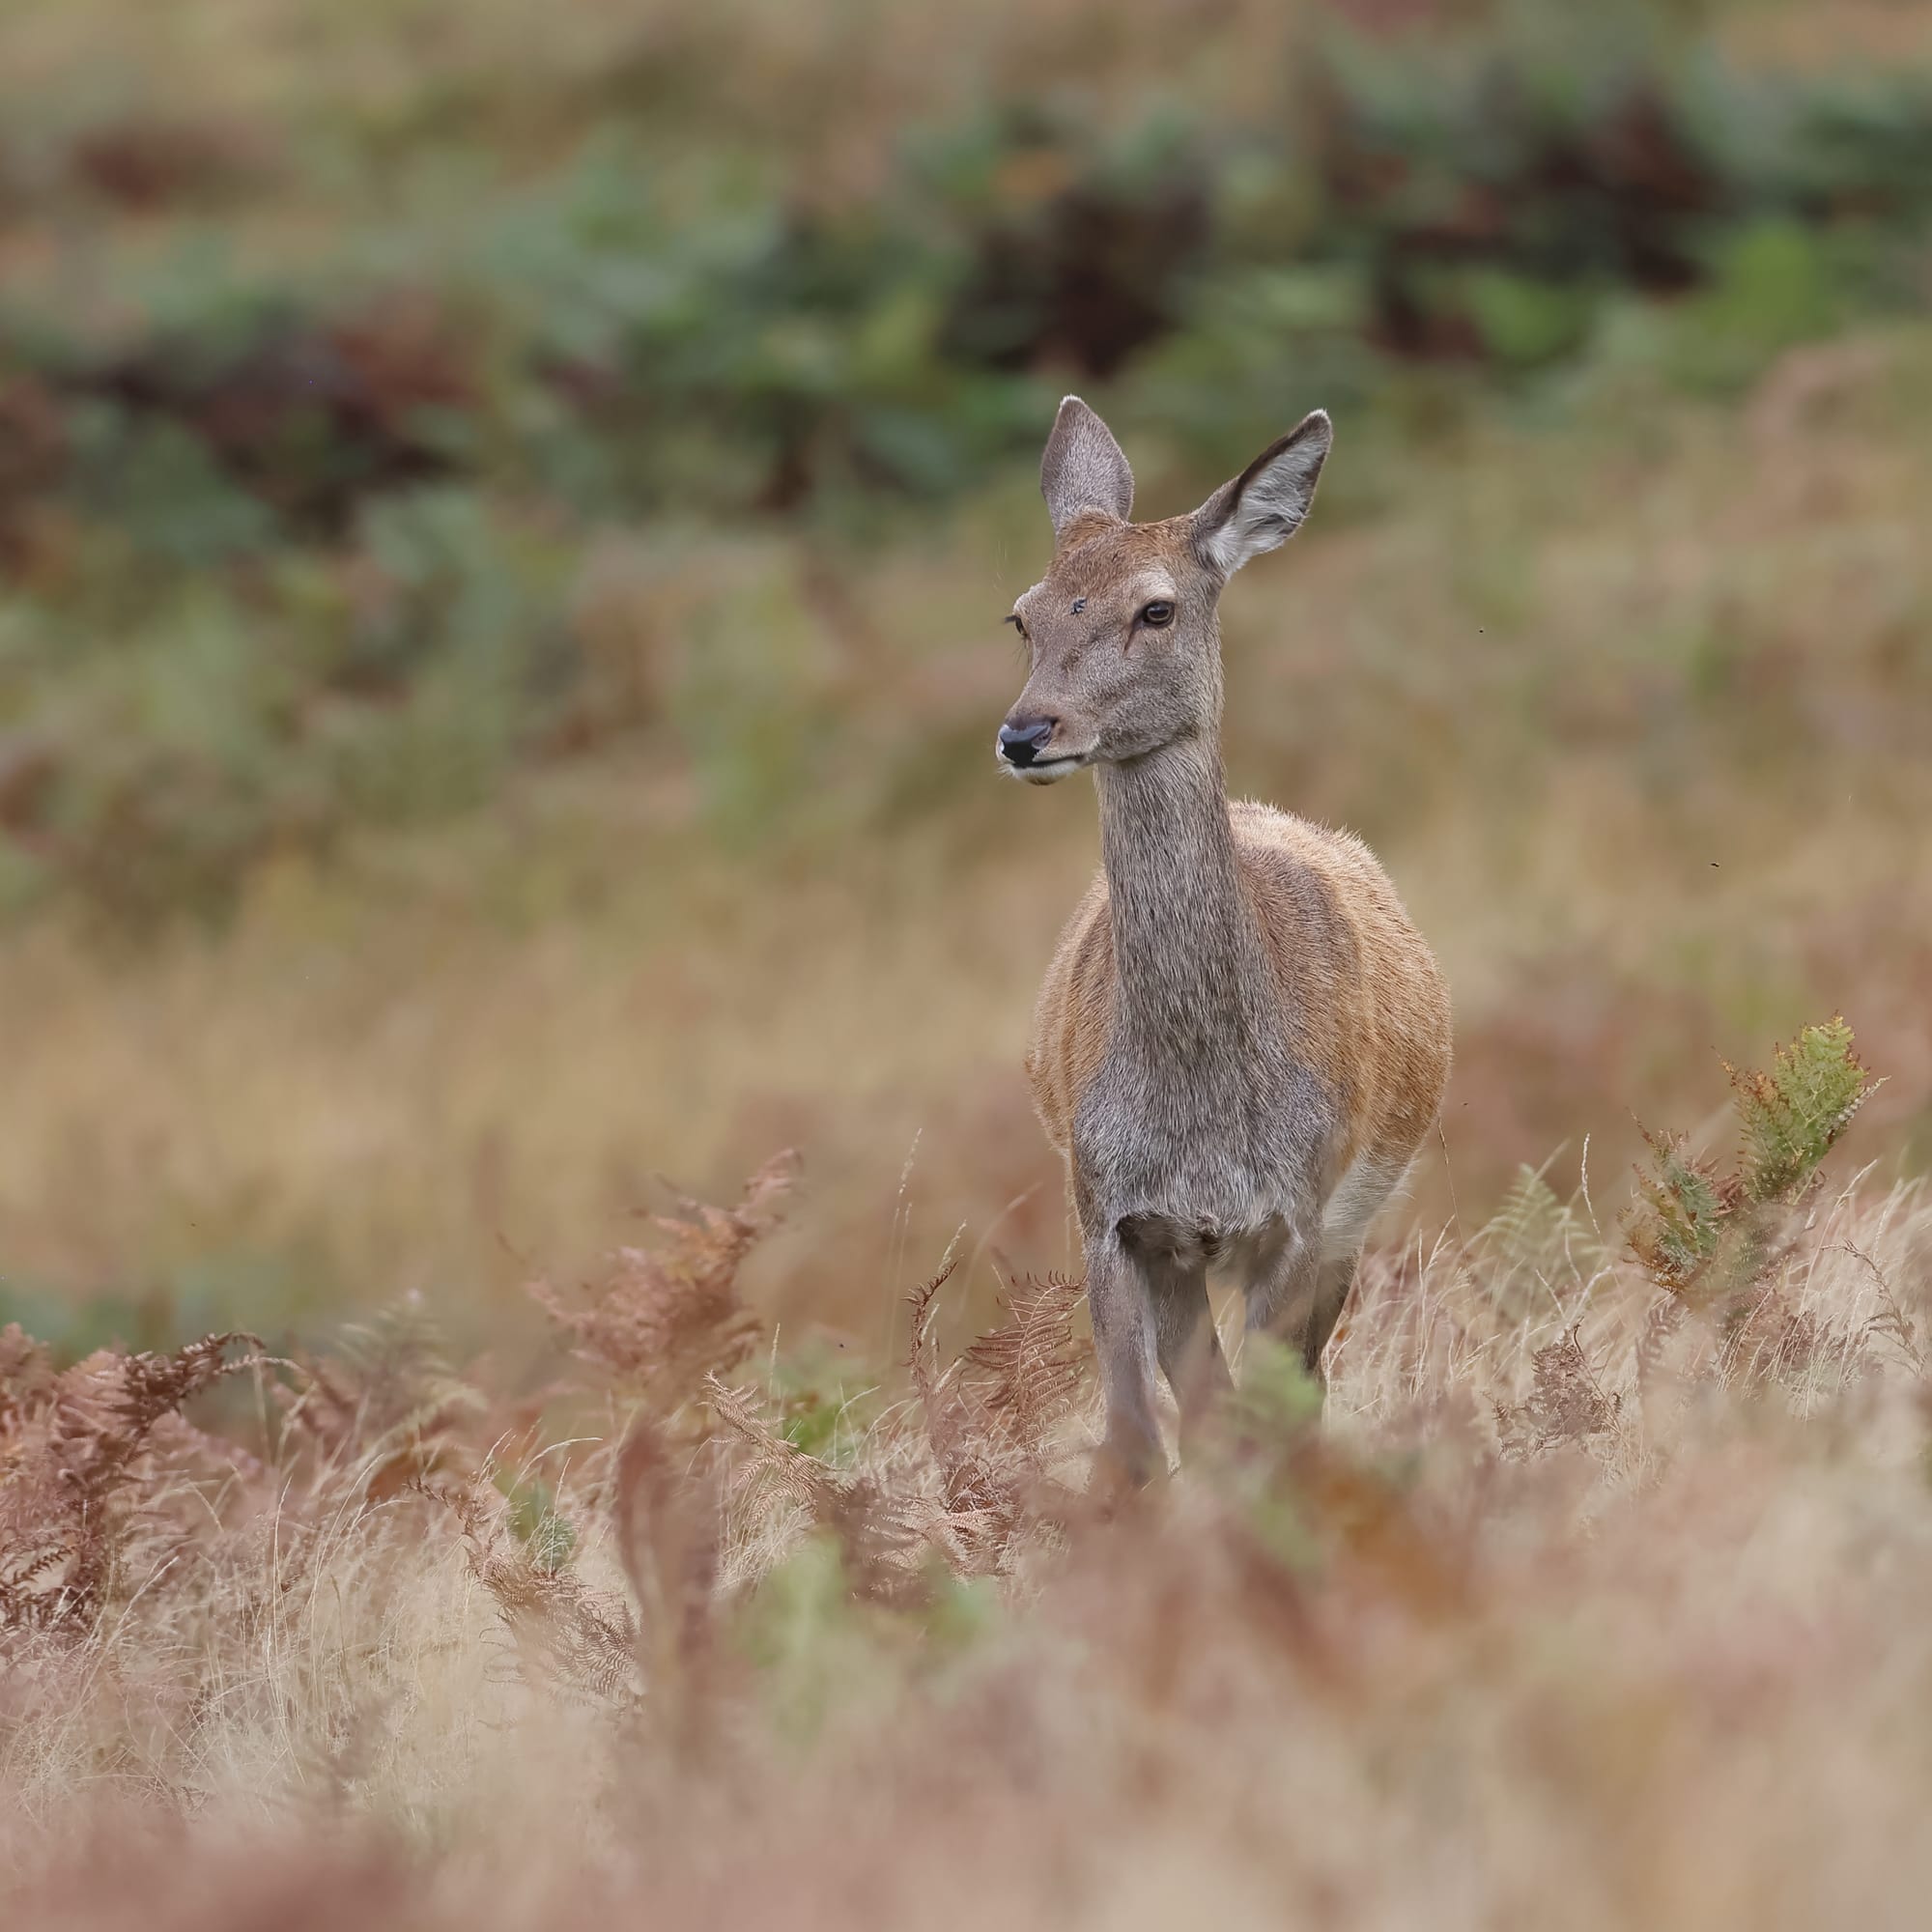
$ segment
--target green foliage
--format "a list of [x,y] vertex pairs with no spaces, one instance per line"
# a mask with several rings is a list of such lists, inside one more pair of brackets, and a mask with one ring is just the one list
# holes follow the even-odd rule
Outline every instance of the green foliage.
[[[179,916],[219,916],[249,869],[277,855],[326,853],[349,825],[408,823],[465,810],[488,796],[507,769],[540,749],[570,714],[594,672],[563,609],[567,550],[468,493],[439,489],[381,497],[360,517],[357,552],[340,560],[300,553],[280,555],[235,587],[206,576],[176,579],[140,606],[117,543],[99,547],[99,577],[72,602],[25,602],[13,661],[39,699],[22,730],[44,771],[29,800],[43,860],[120,926],[141,929]],[[624,694],[599,693],[604,731],[625,729]]]
[[739,1623],[736,1635],[740,1649],[758,1673],[772,1719],[780,1735],[801,1747],[816,1739],[835,1711],[863,1685],[878,1683],[879,1675],[866,1609],[854,1601],[838,1539],[822,1529],[807,1537],[765,1577]]
[[1217,1491],[1235,1506],[1262,1547],[1290,1571],[1306,1571],[1320,1562],[1321,1550],[1301,1479],[1300,1460],[1320,1432],[1323,1401],[1322,1385],[1302,1365],[1299,1350],[1264,1334],[1250,1334],[1242,1342],[1239,1379],[1206,1447],[1206,1462]]
[[1636,1177],[1643,1207],[1632,1230],[1632,1244],[1640,1261],[1661,1284],[1680,1291],[1688,1289],[1718,1251],[1723,1229],[1734,1205],[1709,1166],[1690,1155],[1685,1135],[1646,1133],[1655,1172]]
[[66,419],[73,465],[69,485],[87,504],[90,516],[118,528],[129,541],[166,564],[191,568],[213,566],[248,554],[272,536],[273,512],[226,473],[204,440],[180,422],[145,418],[107,403],[82,400]]
[[[889,125],[880,152],[897,156],[863,193],[802,192],[786,160],[798,128],[708,128],[663,76],[532,103],[510,77],[405,75],[382,115],[326,100],[270,167],[240,169],[195,148],[154,191],[234,219],[119,223],[61,166],[7,182],[28,215],[90,211],[61,272],[21,271],[0,298],[0,562],[21,586],[0,640],[0,727],[26,732],[51,775],[8,811],[0,916],[68,891],[127,927],[222,914],[248,874],[282,854],[327,855],[349,829],[468,811],[520,768],[655,721],[597,681],[586,642],[563,617],[575,559],[613,523],[858,518],[950,497],[1031,458],[1056,394],[1098,383],[1122,419],[1204,472],[1245,460],[1260,422],[1286,422],[1317,401],[1350,412],[1361,445],[1456,414],[1446,400],[1481,384],[1521,389],[1606,356],[1636,357],[1690,389],[1733,391],[1783,351],[1871,311],[1915,305],[1932,204],[1932,80],[1918,72],[1752,76],[1634,0],[1552,28],[1528,10],[1493,9],[1426,38],[1322,28],[1239,122],[1158,87],[1107,111],[1057,88],[956,106],[932,125]],[[746,840],[795,829],[849,753],[850,693],[817,661],[796,585],[757,569],[688,635],[672,718],[714,829]],[[302,249],[261,248],[284,197],[301,211]],[[852,108],[801,106],[807,132]],[[0,99],[29,131],[40,103]],[[568,130],[523,152],[529,126]]]
[[1005,1605],[998,1580],[990,1577],[963,1577],[947,1569],[933,1578],[932,1596],[921,1612],[928,1644],[943,1657],[971,1653],[1000,1630]]
[[1321,1423],[1324,1396],[1320,1381],[1303,1367],[1298,1350],[1264,1334],[1247,1336],[1243,1342],[1240,1383],[1232,1403],[1235,1434],[1260,1440],[1291,1440],[1300,1433]]
[[0,1328],[15,1321],[42,1340],[61,1367],[102,1348],[166,1352],[214,1329],[253,1321],[271,1350],[278,1351],[314,1320],[319,1326],[340,1287],[313,1256],[300,1250],[283,1251],[239,1243],[181,1261],[155,1260],[138,1282],[86,1294],[11,1274],[0,1276]]
[[1828,334],[1844,320],[1849,291],[1859,288],[1860,238],[1837,238],[1781,215],[1746,226],[1712,251],[1709,283],[1673,317],[1664,357],[1673,376],[1688,387],[1723,392],[1746,386],[1779,351]]
[[1548,1163],[1537,1170],[1523,1164],[1503,1201],[1484,1230],[1484,1238],[1507,1268],[1540,1268],[1560,1249],[1567,1223],[1566,1209],[1546,1179]]
[[1516,1179],[1479,1237],[1486,1264],[1480,1274],[1484,1290],[1510,1321],[1522,1321],[1535,1309],[1548,1310],[1552,1294],[1550,1280],[1587,1278],[1605,1260],[1600,1233],[1574,1201],[1561,1200],[1547,1179],[1549,1161],[1540,1168],[1520,1167]]
[[518,1537],[532,1567],[544,1576],[554,1576],[568,1565],[575,1552],[578,1539],[574,1524],[556,1510],[554,1490],[539,1479],[529,1478],[509,1487],[507,1520],[512,1532]]
[[1586,339],[1597,304],[1589,293],[1574,285],[1555,284],[1505,270],[1489,270],[1468,277],[1463,293],[1485,353],[1503,368],[1529,368],[1543,365],[1577,351]]
[[1871,1092],[1868,1070],[1856,1056],[1852,1030],[1840,1014],[1825,1024],[1806,1027],[1790,1045],[1777,1047],[1770,1071],[1730,1071],[1743,1140],[1740,1179],[1745,1200],[1757,1206],[1790,1199],[1807,1180]]
[[856,1365],[835,1349],[810,1346],[777,1355],[773,1361],[774,1393],[778,1403],[778,1433],[794,1447],[835,1467],[852,1464],[878,1411],[877,1386],[858,1380],[853,1372]]
[[1720,1176],[1712,1162],[1694,1157],[1682,1135],[1648,1134],[1653,1172],[1638,1174],[1639,1202],[1628,1226],[1631,1248],[1647,1270],[1664,1289],[1701,1303],[1728,1300],[1760,1279],[1775,1250],[1775,1211],[1798,1200],[1871,1089],[1867,1070],[1855,1055],[1852,1031],[1841,1017],[1804,1028],[1790,1045],[1777,1048],[1772,1068],[1759,1072],[1730,1071],[1743,1148],[1734,1171]]

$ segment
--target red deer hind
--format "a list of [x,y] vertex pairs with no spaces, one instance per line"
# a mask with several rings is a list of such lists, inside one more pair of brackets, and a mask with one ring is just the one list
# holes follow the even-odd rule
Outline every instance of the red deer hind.
[[1040,785],[1091,765],[1098,791],[1103,867],[1065,927],[1039,994],[1028,1067],[1039,1118],[1068,1165],[1107,1415],[1107,1447],[1120,1472],[1139,1481],[1166,1464],[1156,1409],[1158,1367],[1181,1407],[1183,1438],[1229,1378],[1206,1288],[1209,1265],[1231,1269],[1244,1287],[1247,1326],[1288,1339],[1316,1373],[1350,1291],[1369,1224],[1402,1179],[1435,1118],[1451,1063],[1448,993],[1435,960],[1374,856],[1356,838],[1225,794],[1220,744],[1223,687],[1217,605],[1235,571],[1293,534],[1307,514],[1332,438],[1327,414],[1316,412],[1187,516],[1132,524],[1133,476],[1122,449],[1097,413],[1071,396],[1063,401],[1042,460],[1041,484],[1056,536],[1046,576],[1018,599],[1010,617],[1030,650],[1030,676],[997,737],[1004,770]]

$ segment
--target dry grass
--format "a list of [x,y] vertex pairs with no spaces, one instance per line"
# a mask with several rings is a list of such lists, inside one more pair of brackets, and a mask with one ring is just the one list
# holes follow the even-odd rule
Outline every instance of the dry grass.
[[[745,850],[710,815],[715,774],[687,753],[526,781],[483,821],[267,879],[228,935],[110,960],[48,925],[0,939],[0,1208],[14,1289],[155,1301],[163,1340],[188,1320],[261,1329],[418,1287],[474,1342],[489,1340],[529,1270],[571,1271],[673,1187],[713,1194],[781,1143],[805,1151],[804,1200],[758,1288],[786,1321],[829,1323],[879,1355],[892,1285],[958,1228],[1036,1270],[1066,1265],[1060,1179],[1029,1117],[1018,1064],[1040,965],[1095,856],[1090,792],[1018,796],[988,770],[986,735],[1018,683],[995,619],[1040,552],[1037,501],[1025,478],[973,507],[943,544],[861,550],[798,536],[641,547],[621,571],[596,559],[605,593],[634,607],[668,689],[681,689],[723,637],[753,640],[745,701],[834,705],[866,722],[856,754],[800,798],[812,816],[770,850]],[[1606,1174],[1638,1151],[1629,1118],[1694,1119],[1719,1053],[1741,1061],[1809,1014],[1842,1005],[1893,1080],[1877,1100],[1880,1126],[1925,1128],[1932,941],[1923,616],[1932,600],[1919,509],[1932,496],[1925,342],[1911,330],[1793,355],[1743,408],[1635,409],[1636,439],[1586,409],[1562,431],[1472,429],[1387,467],[1347,450],[1386,496],[1351,515],[1344,495],[1273,578],[1236,584],[1227,608],[1233,782],[1371,837],[1443,959],[1457,999],[1459,1069],[1445,1125],[1456,1196],[1480,1203],[1588,1121]],[[1453,1192],[1439,1155],[1418,1180],[1420,1209],[1446,1217]],[[1142,459],[1150,505],[1181,498],[1151,449]],[[981,1258],[960,1284],[982,1312],[993,1281]]]
[[[1094,1390],[1065,1267],[1062,1181],[1028,1113],[1018,1063],[1037,972],[1095,857],[1091,794],[999,787],[985,746],[1019,679],[996,622],[1042,554],[1037,498],[1019,475],[919,530],[606,533],[567,599],[594,655],[653,718],[650,751],[526,776],[475,821],[266,872],[227,932],[113,956],[55,919],[0,935],[0,1291],[71,1347],[0,1330],[0,1896],[9,1927],[513,1927],[602,1918],[677,1923],[1777,1928],[1917,1925],[1932,1880],[1932,1652],[1919,1607],[1932,1586],[1932,1203],[1918,1182],[1932,1134],[1932,344],[1909,322],[1789,355],[1747,397],[1689,403],[1606,349],[1576,390],[1468,413],[1424,372],[1338,460],[1322,516],[1270,580],[1243,581],[1227,607],[1234,783],[1371,836],[1448,967],[1460,1055],[1442,1143],[1365,1265],[1318,1430],[1304,1383],[1260,1351],[1210,1452],[1156,1494],[1107,1514],[1086,1492]],[[1316,9],[1208,3],[1179,71],[1172,10],[1017,0],[971,9],[655,4],[556,10],[384,0],[333,13],[291,0],[78,0],[9,14],[0,51],[24,108],[13,152],[36,168],[100,127],[210,173],[227,241],[257,264],[325,253],[392,187],[379,156],[487,99],[491,164],[506,179],[554,164],[605,91],[672,69],[690,84],[637,119],[673,155],[694,110],[827,197],[870,193],[903,128],[1076,66],[1100,119],[1169,91],[1259,112]],[[1627,1242],[1634,1122],[1695,1121],[1731,1059],[1838,1005],[1889,1079],[1854,1134],[1867,1169],[1779,1207],[1721,1296],[1661,1286]],[[1725,8],[1724,37],[1753,61],[1920,57],[1927,29],[1912,8]],[[800,755],[781,829],[745,842],[732,800],[773,729],[833,711],[855,722],[836,770]],[[637,1224],[668,1192],[717,1199],[778,1145],[804,1150],[733,1207]],[[1151,512],[1206,487],[1178,455],[1133,441]],[[0,280],[45,281],[57,239],[19,222],[0,233]],[[175,214],[127,212],[127,258],[175,245]],[[360,167],[327,163],[348,102]]]
[[1064,1288],[1016,1286],[1003,1325],[942,1373],[928,1337],[937,1282],[913,1295],[910,1377],[893,1405],[853,1410],[813,1454],[791,1439],[813,1411],[771,1363],[736,1388],[754,1325],[736,1270],[777,1206],[781,1169],[754,1180],[745,1208],[670,1223],[582,1309],[543,1292],[558,1333],[558,1381],[535,1403],[444,1369],[413,1321],[324,1364],[268,1370],[279,1420],[161,1432],[136,1388],[185,1401],[222,1359],[216,1344],[163,1363],[104,1357],[56,1377],[15,1334],[0,1373],[0,1497],[85,1476],[89,1526],[70,1517],[28,1597],[1,1603],[0,1792],[14,1924],[527,1924],[637,1911],[683,1923],[1140,1925],[1186,1914],[1229,1924],[1742,1927],[1911,1923],[1923,1890],[1932,1661],[1917,1607],[1932,1577],[1925,1324],[1932,1312],[1932,1205],[1864,1175],[1804,1196],[1752,1290],[1778,1334],[1656,1285],[1595,1200],[1526,1180],[1480,1235],[1377,1253],[1338,1346],[1326,1426],[1297,1371],[1251,1350],[1238,1402],[1199,1462],[1158,1494],[1109,1514],[1083,1494],[1092,1383]]

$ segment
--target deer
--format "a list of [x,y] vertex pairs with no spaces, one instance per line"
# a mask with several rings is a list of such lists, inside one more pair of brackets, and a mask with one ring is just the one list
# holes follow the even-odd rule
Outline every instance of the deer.
[[1182,1459],[1232,1380],[1208,1293],[1210,1268],[1240,1283],[1247,1329],[1293,1348],[1326,1394],[1325,1351],[1350,1295],[1371,1222],[1400,1185],[1437,1117],[1452,1060],[1449,998],[1442,973],[1381,867],[1359,838],[1226,793],[1220,744],[1224,691],[1218,602],[1236,570],[1289,539],[1305,521],[1333,438],[1329,416],[1314,411],[1188,515],[1132,523],[1134,477],[1120,444],[1095,411],[1071,395],[1063,400],[1042,455],[1040,484],[1055,536],[1047,574],[1017,598],[1009,617],[1029,657],[1025,687],[997,731],[996,757],[1006,775],[1040,786],[1091,768],[1098,795],[1101,868],[1064,929],[1038,994],[1026,1066],[1037,1115],[1067,1169],[1105,1412],[1102,1463],[1134,1488],[1169,1471],[1158,1410],[1157,1369],[1179,1406]]

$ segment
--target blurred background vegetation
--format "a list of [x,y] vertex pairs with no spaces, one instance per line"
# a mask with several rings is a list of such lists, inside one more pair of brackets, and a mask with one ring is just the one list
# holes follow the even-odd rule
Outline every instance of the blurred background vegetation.
[[1036,1270],[1065,1261],[1064,1210],[1018,1069],[1034,984],[1096,851],[1087,787],[1033,796],[996,783],[987,747],[1020,676],[1000,618],[1047,554],[1034,464],[1057,396],[1078,386],[1122,434],[1150,516],[1181,510],[1313,405],[1335,412],[1338,447],[1308,534],[1228,597],[1231,782],[1371,838],[1444,958],[1458,996],[1459,1068],[1439,1152],[1416,1183],[1421,1225],[1487,1210],[1521,1162],[1588,1163],[1615,1207],[1639,1116],[1672,1123],[1711,1093],[1711,1068],[1839,1006],[1890,1083],[1872,1107],[1907,1166],[1932,1156],[1932,15],[1882,0],[1606,0],[1590,10],[1463,0],[990,0],[970,9],[779,0],[60,0],[0,18],[0,1311],[51,1335],[150,1342],[239,1321],[270,1334],[412,1290],[447,1304],[478,1345],[516,1319],[515,1284],[610,1245],[672,1184],[722,1197],[777,1144],[804,1149],[808,1204],[767,1259],[766,1294],[831,1347],[882,1351],[900,1288],[962,1227],[981,1295],[994,1253]]

